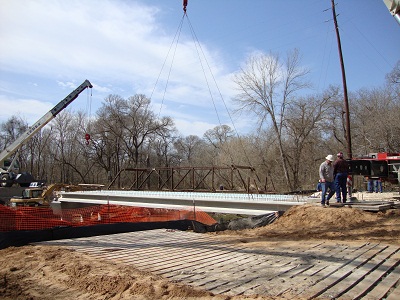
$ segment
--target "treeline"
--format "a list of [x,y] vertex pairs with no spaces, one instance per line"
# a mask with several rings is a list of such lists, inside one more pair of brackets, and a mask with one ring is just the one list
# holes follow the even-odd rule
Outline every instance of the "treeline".
[[[108,95],[91,120],[82,112],[63,112],[21,148],[19,156],[21,170],[30,172],[38,179],[44,179],[48,182],[79,183],[96,183],[107,184],[124,168],[142,168],[200,166],[250,166],[254,168],[254,174],[262,186],[269,191],[282,192],[314,189],[318,178],[318,167],[327,154],[335,154],[339,151],[346,153],[345,122],[342,88],[338,86],[331,86],[322,93],[305,96],[303,90],[311,86],[307,80],[308,70],[301,67],[299,51],[293,50],[282,60],[278,54],[261,54],[250,58],[245,67],[238,72],[234,79],[238,90],[235,100],[237,113],[251,113],[259,118],[259,125],[252,134],[240,135],[227,125],[221,125],[209,130],[201,137],[195,135],[183,136],[176,130],[173,119],[169,117],[159,117],[151,109],[151,101],[144,95],[137,94],[126,99],[118,95]],[[384,86],[364,89],[349,93],[352,146],[353,157],[379,151],[400,152],[400,60],[388,75]],[[3,149],[29,127],[22,118],[14,116],[0,125],[0,149]],[[91,139],[87,145],[85,133],[91,134]],[[117,184],[122,188],[125,182],[122,178]]]

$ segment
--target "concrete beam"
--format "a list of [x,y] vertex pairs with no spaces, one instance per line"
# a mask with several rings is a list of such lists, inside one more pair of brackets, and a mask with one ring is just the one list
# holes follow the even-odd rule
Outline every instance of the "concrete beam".
[[91,205],[108,204],[132,206],[155,208],[178,209],[198,209],[207,212],[227,213],[249,215],[259,215],[277,211],[285,211],[295,205],[301,205],[307,202],[307,198],[290,195],[243,194],[221,193],[174,192],[127,191],[103,190],[105,191],[63,192],[58,200],[61,204],[61,208],[72,208]]

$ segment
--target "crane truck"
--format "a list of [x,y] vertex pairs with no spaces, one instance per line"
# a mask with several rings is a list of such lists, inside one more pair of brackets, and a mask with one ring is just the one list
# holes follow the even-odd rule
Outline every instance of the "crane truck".
[[[87,79],[85,81],[49,111],[30,127],[11,144],[4,149],[0,154],[0,187],[11,187],[14,183],[18,183],[21,186],[29,186],[34,177],[28,173],[19,173],[19,168],[17,160],[18,152],[24,144],[30,140],[35,134],[55,117],[73,101],[79,96],[79,94],[87,88],[93,88],[92,84]],[[9,158],[14,154],[13,160]]]

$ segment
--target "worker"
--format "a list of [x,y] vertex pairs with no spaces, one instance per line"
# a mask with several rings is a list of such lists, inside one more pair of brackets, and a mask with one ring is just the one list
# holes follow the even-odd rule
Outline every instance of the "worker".
[[337,155],[337,158],[333,164],[334,170],[334,178],[336,193],[336,200],[339,204],[341,202],[346,203],[347,199],[347,182],[349,166],[348,162],[344,159],[343,152],[339,152]]
[[[334,160],[333,154],[332,156],[331,154],[326,157],[324,162],[320,164],[319,170],[319,174],[321,185],[322,190],[321,197],[321,205],[322,207],[326,207],[326,205],[329,205],[329,201],[331,197],[335,194],[334,178],[333,174],[334,170],[332,163]],[[329,193],[326,197],[326,194],[329,189]]]

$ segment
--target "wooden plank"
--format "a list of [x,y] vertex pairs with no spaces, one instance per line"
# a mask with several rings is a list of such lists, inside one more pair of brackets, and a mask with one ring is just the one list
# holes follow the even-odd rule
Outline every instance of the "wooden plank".
[[206,266],[203,270],[199,270],[198,276],[189,278],[184,281],[187,282],[193,282],[193,280],[196,280],[196,284],[200,285],[212,281],[214,277],[221,278],[228,276],[235,279],[235,274],[239,273],[244,271],[247,267],[242,265],[248,263],[245,261],[241,261],[238,267],[238,263],[232,264],[228,259],[222,263],[214,264],[211,263],[207,268]]
[[[226,285],[230,284],[229,285],[229,289],[237,287],[247,283],[253,288],[255,284],[251,281],[262,278],[263,283],[270,278],[276,276],[277,271],[275,269],[275,265],[270,263],[259,263],[252,268],[249,266],[242,270],[233,269],[234,273],[232,271],[228,278],[229,282],[222,285],[214,281],[218,281],[216,280],[205,279],[205,281],[196,282],[196,284],[200,283],[200,285],[206,284],[205,285],[206,288],[210,288],[222,287],[227,290]],[[287,264],[286,269],[290,269],[294,267]],[[230,283],[236,280],[240,280],[240,282],[231,284]],[[221,277],[221,273],[218,272],[216,275],[217,277]],[[265,272],[265,270],[269,270],[269,273]],[[264,272],[260,272],[260,270],[264,270]]]
[[345,278],[351,274],[352,270],[361,265],[369,260],[383,249],[387,247],[378,245],[377,246],[367,251],[356,257],[344,264],[333,264],[324,269],[326,275],[314,285],[309,288],[305,290],[306,297],[310,299],[315,298],[324,293],[329,289]]
[[[254,277],[253,273],[259,273],[267,268],[275,267],[275,263],[271,266],[273,260],[275,256],[268,255],[264,255],[256,254],[258,255],[253,255],[253,259],[246,261],[241,261],[241,265],[232,264],[232,260],[225,262],[229,264],[229,270],[224,267],[224,272],[229,272],[229,277],[230,281],[235,281],[241,278],[246,278],[250,275]],[[203,279],[205,280],[198,282],[199,278],[197,277],[190,276],[191,280],[195,279],[198,281],[197,284],[206,282],[212,282],[215,280],[212,278],[206,278],[206,275]],[[212,269],[207,267],[203,269],[202,268],[202,272],[207,272],[208,277],[214,274]],[[222,274],[220,264],[215,270],[217,278],[221,278]],[[279,262],[284,265],[288,265],[293,259],[291,258],[287,258],[284,263],[280,257]],[[272,251],[257,251],[257,253],[269,253]],[[216,265],[210,260],[209,265],[212,266]],[[316,244],[321,246],[321,243]],[[232,284],[237,286],[237,283]],[[289,250],[295,250],[294,248]],[[253,251],[250,252],[253,253]],[[278,253],[281,254],[281,252]]]
[[388,292],[393,287],[399,282],[400,278],[400,266],[398,265],[388,276],[384,277],[380,283],[371,291],[365,295],[362,299],[369,300],[374,300],[383,298]]
[[[239,264],[243,264],[249,261],[253,261],[254,259],[253,257],[246,255],[243,254],[235,259],[238,261],[233,261],[231,260],[223,265],[224,266],[220,266],[220,272],[223,272],[228,271],[233,268],[237,268]],[[171,262],[171,264],[165,265],[159,265],[152,268],[151,269],[153,272],[158,273],[158,271],[162,271],[166,269],[171,270],[172,267],[176,266],[180,266],[184,263],[187,262],[190,266],[195,265],[196,261],[190,258],[186,259],[188,260],[181,259],[180,262],[174,261]],[[210,265],[212,265],[212,262],[210,262]],[[207,270],[210,271],[210,269]]]
[[228,291],[225,294],[229,296],[241,295],[245,293],[246,291],[251,290],[252,290],[265,283],[265,279],[264,277],[260,277],[260,278],[253,279],[246,281],[240,285],[236,287],[232,288]]
[[365,243],[355,248],[350,248],[350,247],[343,251],[335,254],[331,257],[326,258],[321,256],[318,260],[316,260],[317,267],[309,269],[305,272],[300,274],[295,277],[296,281],[296,285],[291,289],[291,293],[301,295],[308,292],[308,290],[319,282],[329,277],[333,273],[335,269],[338,269],[347,264],[352,262],[354,259],[368,251],[377,247],[378,244]]
[[[285,273],[279,274],[265,282],[258,287],[254,289],[252,289],[252,293],[259,294],[268,294],[277,296],[282,294],[288,290],[288,285],[292,285],[295,282],[299,282],[295,279],[292,279],[296,276],[292,274],[300,273],[304,270],[310,269],[314,266],[309,264],[301,265],[301,264],[296,266],[292,269]],[[282,282],[288,283],[290,284],[282,284]]]
[[[233,294],[237,295],[237,291],[232,293],[232,290],[237,290],[242,288],[246,285],[248,285],[248,289],[254,288],[267,281],[271,277],[276,275],[265,272],[257,272],[252,269],[248,269],[243,272],[235,273],[233,278],[227,283],[218,287],[213,289],[212,292],[216,294],[225,293],[232,295]],[[244,292],[244,290],[241,291]]]
[[363,278],[373,271],[389,257],[398,251],[398,247],[389,247],[384,249],[373,257],[364,263],[353,270],[349,276],[347,276],[345,280],[339,282],[333,287],[320,296],[327,297],[338,298],[344,294],[355,286],[360,282],[361,282]]
[[386,299],[387,300],[399,300],[400,298],[400,283],[398,282],[396,287],[395,287],[387,294]]
[[[285,297],[305,298],[311,296],[322,296],[327,291],[336,291],[336,295],[340,295],[338,288],[352,292],[351,296],[382,294],[385,288],[387,296],[398,293],[397,283],[399,279],[398,269],[399,249],[389,248],[394,254],[381,264],[379,260],[385,260],[383,253],[388,246],[370,243],[342,244],[331,246],[319,241],[298,243],[299,245],[287,247],[284,242],[265,249],[252,249],[239,245],[229,244],[209,236],[188,232],[169,232],[164,229],[157,230],[77,239],[52,243],[54,245],[64,245],[95,257],[115,261],[149,270],[171,280],[207,289],[215,294],[224,293],[229,296],[254,294],[258,292],[262,296]],[[340,278],[349,278],[351,282],[341,282]],[[377,287],[370,291],[368,282]],[[387,285],[381,292],[382,284]],[[388,270],[394,270],[390,274]]]
[[[271,293],[277,296],[281,296],[284,292],[288,290],[288,286],[285,284],[279,284],[283,282],[281,281],[288,282],[298,282],[297,279],[294,279],[297,275],[301,273],[314,267],[314,265],[312,264],[301,264],[284,274],[284,276],[281,276],[273,278],[263,285],[259,286],[261,287],[254,292],[256,292],[263,293],[267,291],[271,294]],[[276,287],[274,288],[271,287]]]
[[348,257],[350,253],[354,251],[350,249],[348,245],[338,245],[334,247],[332,246],[328,248],[328,251],[324,252],[317,253],[312,261],[314,266],[313,267],[308,269],[301,273],[297,274],[297,276],[309,277],[314,275],[321,271],[321,270],[327,266],[326,261],[332,259],[330,258],[335,258],[335,260],[340,259],[346,256]]
[[[236,274],[241,271],[237,269],[239,268],[237,263],[227,262],[226,264],[217,268],[204,270],[206,271],[206,276],[202,279],[194,281],[196,282],[191,281],[191,283],[195,284],[197,286],[202,286],[206,285],[215,281],[220,281],[224,279],[225,278],[227,278],[227,280],[234,278],[235,274]],[[246,263],[246,260],[243,260],[242,263]],[[248,268],[242,268],[242,270],[246,270]]]
[[281,266],[277,271],[273,265],[267,271],[255,273],[258,275],[256,276],[252,274],[253,278],[243,278],[243,280],[247,279],[244,284],[242,284],[239,286],[231,288],[230,292],[226,293],[229,295],[242,294],[247,295],[256,293],[255,290],[259,287],[265,284],[270,280],[282,274],[291,270],[297,266],[287,264],[285,268]]
[[133,263],[139,266],[144,265],[142,266],[149,265],[160,266],[169,264],[172,262],[177,261],[181,262],[200,259],[204,257],[219,255],[228,252],[228,249],[214,249],[210,251],[203,249],[200,243],[198,248],[185,250],[184,248],[178,247],[165,247],[161,246],[156,248],[152,248],[150,252],[148,251],[144,252],[134,251],[134,255],[130,254],[126,261],[128,263]]
[[[158,274],[163,276],[169,278],[173,277],[175,281],[175,277],[176,279],[181,280],[185,277],[189,277],[196,274],[200,274],[205,273],[206,268],[207,268],[211,265],[209,261],[207,261],[197,264],[188,270],[186,267],[178,266],[165,271],[158,272]],[[232,259],[238,258],[241,254],[229,253],[228,252],[218,256],[217,258],[213,259],[213,266],[228,262]]]
[[383,263],[376,269],[372,272],[368,274],[363,278],[361,282],[357,284],[357,285],[347,292],[345,296],[354,299],[359,299],[365,295],[374,285],[378,284],[381,279],[392,271],[390,270],[395,267],[400,261],[400,252],[395,253],[387,259],[383,261]]

